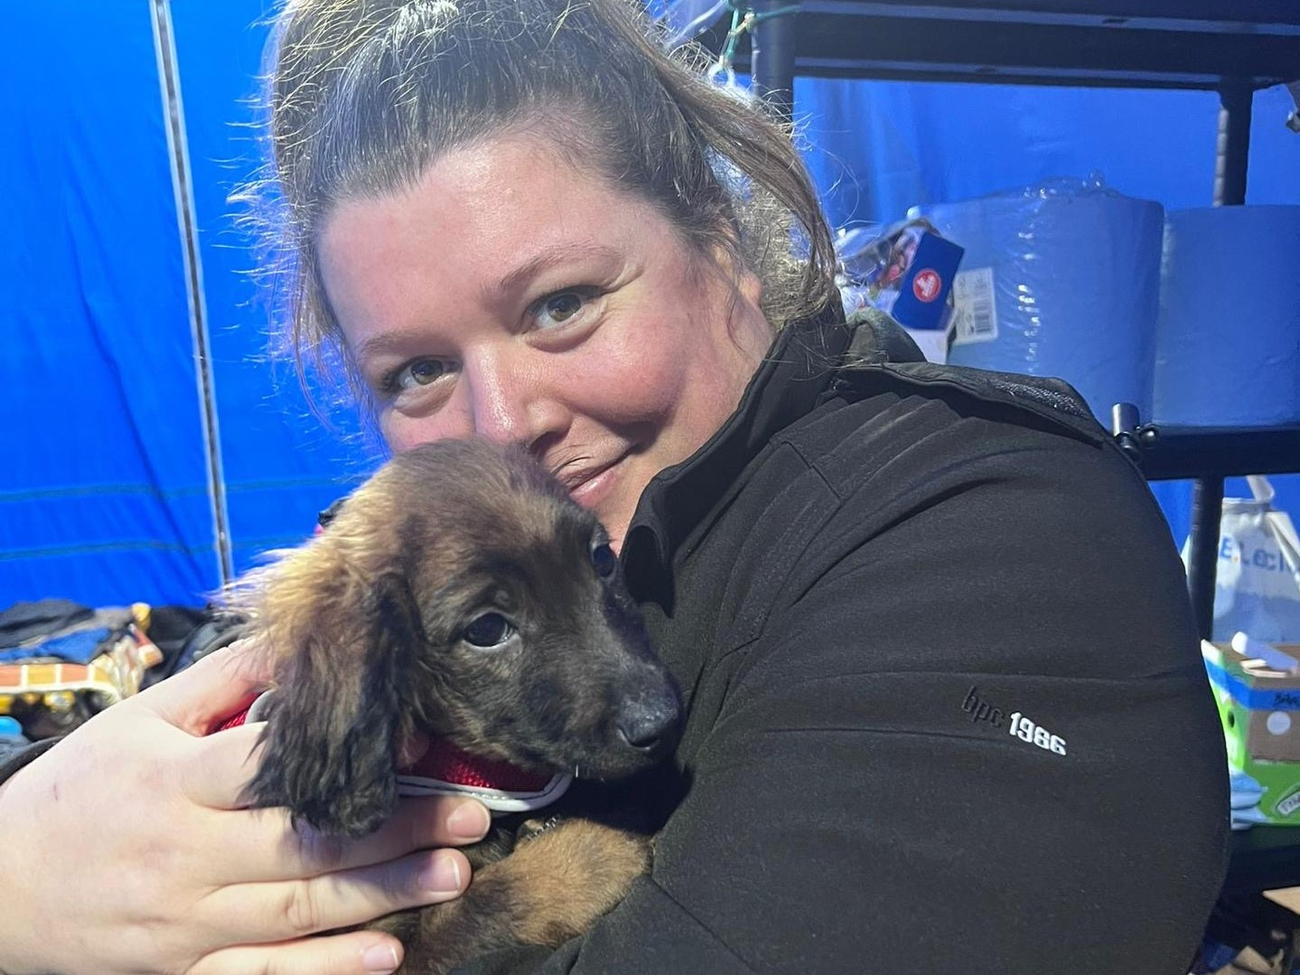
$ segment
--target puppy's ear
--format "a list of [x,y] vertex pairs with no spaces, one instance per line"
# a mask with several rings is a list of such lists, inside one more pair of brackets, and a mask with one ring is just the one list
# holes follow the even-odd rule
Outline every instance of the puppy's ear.
[[255,804],[287,806],[296,822],[303,821],[326,833],[362,836],[376,830],[395,809],[398,738],[406,715],[405,679],[423,638],[408,581],[403,574],[391,571],[369,578],[353,573],[314,590],[311,598],[293,601],[293,626],[276,626],[268,638],[290,639],[292,647],[276,647],[282,661],[264,739],[267,746],[259,769],[249,788]]

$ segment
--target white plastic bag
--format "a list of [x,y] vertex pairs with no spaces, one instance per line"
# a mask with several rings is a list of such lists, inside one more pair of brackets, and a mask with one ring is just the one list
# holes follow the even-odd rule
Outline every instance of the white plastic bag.
[[[1215,588],[1213,640],[1224,643],[1240,631],[1259,641],[1300,643],[1300,539],[1288,514],[1273,508],[1274,490],[1265,477],[1253,476],[1247,478],[1253,498],[1224,498],[1222,513]],[[1187,562],[1188,548],[1184,545],[1183,558]]]

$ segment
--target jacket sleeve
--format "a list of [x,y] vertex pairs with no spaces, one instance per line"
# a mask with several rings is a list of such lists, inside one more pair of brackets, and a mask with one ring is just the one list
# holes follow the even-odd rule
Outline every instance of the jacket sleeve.
[[0,756],[0,784],[2,784],[24,767],[49,750],[52,746],[62,739],[62,735],[55,738],[45,739],[19,748]]
[[547,958],[485,959],[473,972],[880,973],[1003,975],[1010,973],[1184,975],[1223,878],[1227,837],[1227,789],[1222,736],[1200,659],[1179,563],[1166,527],[1138,474],[1115,451],[1032,430],[1012,449],[976,450],[944,470],[927,462],[883,491],[878,482],[847,493],[826,477],[824,503],[835,510],[815,543],[797,557],[758,639],[732,653],[709,679],[729,682],[726,699],[693,766],[692,788],[657,839],[653,874],[588,935]]

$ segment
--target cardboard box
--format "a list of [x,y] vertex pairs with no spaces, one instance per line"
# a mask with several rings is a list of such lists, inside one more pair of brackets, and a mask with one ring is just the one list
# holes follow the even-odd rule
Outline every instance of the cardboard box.
[[1202,641],[1202,652],[1224,729],[1230,768],[1253,778],[1263,791],[1258,803],[1260,818],[1270,823],[1300,825],[1300,644],[1243,648],[1227,644]]

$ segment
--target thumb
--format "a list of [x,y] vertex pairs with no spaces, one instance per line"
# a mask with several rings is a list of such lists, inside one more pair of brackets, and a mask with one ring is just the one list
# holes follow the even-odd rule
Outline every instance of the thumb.
[[141,693],[134,699],[138,705],[148,708],[172,725],[195,735],[205,735],[216,722],[241,710],[269,685],[272,673],[270,656],[255,640],[245,639],[208,654],[188,668]]

